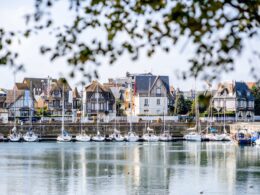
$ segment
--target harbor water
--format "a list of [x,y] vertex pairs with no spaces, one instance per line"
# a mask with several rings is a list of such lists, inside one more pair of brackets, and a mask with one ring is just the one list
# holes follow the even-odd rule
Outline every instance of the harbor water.
[[98,143],[93,142],[87,143],[65,143],[45,142],[43,143],[0,143],[0,184],[1,194],[88,194],[92,195],[101,194],[110,195],[121,194],[178,194],[224,194],[260,194],[260,148],[248,146],[246,147],[240,147],[231,143],[226,143],[208,142],[202,143],[190,142],[148,143],[144,142],[130,143],[125,142],[121,143],[108,142]]

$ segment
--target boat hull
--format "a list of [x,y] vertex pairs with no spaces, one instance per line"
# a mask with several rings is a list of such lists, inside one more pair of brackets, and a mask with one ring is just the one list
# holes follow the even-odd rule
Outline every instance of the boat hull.
[[76,141],[81,142],[89,142],[91,140],[90,136],[86,135],[78,135],[75,137]]
[[8,136],[9,140],[9,141],[14,142],[20,142],[21,140],[21,136],[19,135],[10,135]]
[[62,136],[64,135],[60,135],[57,137],[57,141],[60,142],[69,142],[73,139],[72,138],[70,135]]
[[184,139],[188,141],[197,141],[201,142],[202,140],[202,136],[198,134],[188,134],[184,136]]
[[142,138],[143,138],[144,141],[151,142],[155,142],[159,141],[159,137],[155,135],[144,134]]
[[23,137],[24,141],[29,142],[37,142],[38,140],[38,136],[36,135],[34,136],[25,136]]
[[101,136],[93,136],[92,139],[92,141],[97,142],[101,142],[105,141],[105,137]]

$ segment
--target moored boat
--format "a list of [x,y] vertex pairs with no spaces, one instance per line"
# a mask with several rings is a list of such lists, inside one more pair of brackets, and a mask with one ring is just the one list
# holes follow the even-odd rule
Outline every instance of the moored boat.
[[155,142],[159,141],[159,137],[154,134],[154,129],[152,129],[149,127],[147,127],[147,133],[145,133],[142,137],[144,141],[151,142]]
[[33,132],[31,128],[30,129],[27,133],[26,131],[26,133],[23,137],[23,140],[27,142],[34,142],[38,141],[38,135]]
[[62,132],[59,136],[58,134],[57,141],[60,142],[70,142],[72,139],[72,137],[66,130],[62,130]]
[[69,142],[72,140],[72,136],[63,128],[65,127],[64,122],[65,109],[64,104],[65,106],[65,100],[64,95],[65,97],[64,90],[64,85],[63,83],[62,94],[62,122],[61,133],[62,134],[58,135],[57,140],[59,142]]
[[131,142],[135,142],[139,141],[139,137],[138,134],[137,136],[135,132],[131,131],[125,136],[126,141]]
[[252,143],[251,140],[251,139],[247,132],[247,129],[241,129],[243,130],[239,130],[235,137],[235,138],[239,145],[248,145]]
[[114,130],[114,131],[112,135],[111,134],[112,141],[121,142],[125,140],[125,139],[121,134],[119,130],[115,129]]
[[92,137],[92,140],[96,142],[101,142],[105,140],[105,137],[101,135],[99,131],[98,130],[96,135]]
[[21,134],[17,132],[17,128],[18,127],[14,126],[11,131],[11,132],[8,137],[11,142],[19,142],[21,139]]
[[81,134],[76,135],[75,140],[79,142],[87,142],[91,140],[91,137],[88,135],[84,133],[79,133]]

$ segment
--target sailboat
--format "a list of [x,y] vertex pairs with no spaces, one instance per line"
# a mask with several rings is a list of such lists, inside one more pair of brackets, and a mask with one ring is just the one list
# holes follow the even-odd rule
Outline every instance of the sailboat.
[[92,140],[97,142],[101,142],[105,140],[105,137],[100,134],[99,127],[99,119],[98,115],[99,111],[99,103],[98,99],[99,97],[98,88],[98,84],[99,84],[96,80],[96,95],[95,93],[96,98],[97,112],[97,116],[96,121],[97,119],[96,123],[97,121],[96,128],[97,134],[92,137]]
[[64,125],[64,118],[65,112],[64,114],[65,110],[64,112],[65,108],[65,99],[64,95],[65,97],[64,90],[64,85],[63,83],[62,95],[63,93],[62,98],[62,122],[61,133],[59,136],[58,134],[57,141],[62,142],[70,142],[72,138],[72,136],[65,130]]
[[130,98],[130,126],[128,134],[125,137],[126,141],[131,142],[135,142],[139,141],[139,136],[135,134],[137,133],[133,132],[132,123],[132,86],[130,85],[132,85],[130,82],[129,86],[130,86],[129,90],[130,94],[129,92]]
[[[31,96],[31,105],[29,111],[30,109],[30,127],[29,129],[23,137],[24,141],[29,142],[34,142],[38,141],[38,135],[33,132],[32,123],[32,111],[33,105],[32,107],[33,101]],[[31,82],[30,85],[30,94],[32,97],[31,88]]]
[[[80,125],[80,133],[75,137],[76,141],[82,142],[86,142],[90,141],[91,137],[90,139],[90,136],[85,133],[86,132],[82,130],[82,119],[83,121],[82,116],[82,114],[83,112],[81,112]],[[82,102],[81,109],[83,111],[83,87],[82,89],[82,99],[81,104]]]
[[188,141],[202,141],[201,130],[201,128],[199,118],[199,108],[197,100],[199,99],[197,99],[196,88],[196,80],[195,83],[195,113],[196,123],[195,127],[189,128],[188,127],[187,131],[191,131],[190,132],[184,136],[184,140],[185,139]]
[[[11,130],[11,132],[8,136],[9,140],[12,142],[19,142],[21,138],[21,134],[17,132],[16,121],[16,109],[15,105],[16,97],[16,92],[14,88],[13,91],[14,99],[13,97],[14,104],[13,102],[14,106],[14,126]],[[15,71],[14,73],[14,85],[15,83]]]
[[[172,136],[170,135],[170,131],[168,130],[166,130],[165,118],[165,114],[163,110],[163,133],[159,135],[159,141],[171,141],[172,140]],[[165,101],[164,103],[164,108],[165,106]]]
[[[114,123],[114,127],[112,135],[110,136],[113,141],[120,142],[124,141],[125,139],[121,134],[121,133],[117,128],[117,109],[116,111]],[[116,82],[116,89],[118,89],[117,84]]]
[[[227,133],[226,129],[225,120],[226,120],[225,113],[225,107],[224,107],[223,111],[224,109],[224,113],[223,128],[223,132],[222,134],[218,134],[215,136],[217,141],[232,141],[232,140],[231,136]],[[225,105],[226,103],[224,102],[224,106],[227,106]]]
[[[212,119],[213,115],[212,104],[213,101],[212,96],[212,94],[209,101],[208,113],[207,122],[206,133],[204,136],[204,138],[210,141],[217,141],[216,139],[216,135],[217,129],[212,127]],[[211,90],[212,84],[207,81],[206,82],[207,86],[208,84],[208,89],[205,93],[205,97],[207,94],[207,92],[210,92],[211,95]]]
[[11,142],[19,142],[21,139],[21,134],[17,132],[17,129],[16,124],[12,129],[10,135],[8,137]]
[[[153,142],[155,142],[159,140],[159,137],[154,134],[154,129],[150,128],[149,123],[149,119],[148,121],[148,125],[146,129],[147,133],[145,133],[142,137],[144,141]],[[148,104],[150,107],[150,84],[151,80],[150,82],[151,77],[149,75],[149,82],[148,97]],[[148,115],[149,116],[150,116],[149,113],[150,113],[150,109],[149,108]]]

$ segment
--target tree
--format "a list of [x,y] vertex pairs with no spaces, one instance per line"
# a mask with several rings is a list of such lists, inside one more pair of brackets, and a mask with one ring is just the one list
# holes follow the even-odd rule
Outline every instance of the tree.
[[176,97],[174,113],[176,115],[180,115],[187,114],[188,110],[188,108],[186,104],[185,105],[185,100],[183,94],[178,94]]
[[258,85],[254,85],[256,86],[253,86],[251,91],[255,99],[254,105],[254,109],[255,115],[260,115],[260,86]]
[[[93,76],[98,77],[98,72],[91,73],[87,72],[85,65],[93,63],[100,66],[100,57],[106,57],[112,65],[119,57],[125,53],[129,54],[132,60],[137,60],[142,49],[149,57],[156,53],[159,48],[168,53],[174,45],[180,44],[183,37],[187,38],[187,42],[192,42],[195,48],[194,55],[189,59],[190,65],[190,69],[182,74],[183,78],[190,76],[197,77],[199,73],[204,72],[204,76],[216,77],[221,71],[232,71],[234,68],[234,58],[242,53],[245,39],[251,39],[258,36],[260,23],[260,18],[259,11],[260,1],[254,0],[247,1],[235,0],[220,1],[218,0],[194,0],[190,1],[184,0],[175,1],[157,0],[91,0],[87,1],[81,0],[68,0],[68,11],[73,18],[71,24],[56,24],[52,14],[52,7],[62,1],[56,0],[35,0],[35,10],[33,14],[28,13],[25,17],[27,28],[16,31],[8,31],[2,28],[0,30],[0,64],[16,65],[18,69],[22,69],[23,65],[18,65],[18,59],[19,53],[15,52],[12,46],[14,42],[22,42],[24,38],[28,38],[33,34],[41,33],[43,31],[48,31],[50,35],[56,39],[54,46],[46,44],[46,39],[39,49],[42,54],[48,54],[51,61],[61,57],[67,59],[68,64],[72,65],[71,77],[73,77],[76,71],[80,71],[86,77],[90,78]],[[95,32],[99,31],[103,33],[89,40],[85,38],[91,30]],[[212,75],[207,75],[205,69],[212,68]],[[251,52],[259,57],[259,51],[256,50]]]

